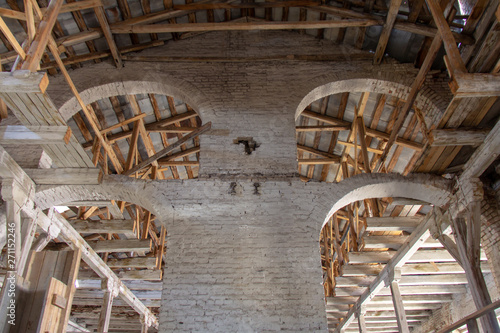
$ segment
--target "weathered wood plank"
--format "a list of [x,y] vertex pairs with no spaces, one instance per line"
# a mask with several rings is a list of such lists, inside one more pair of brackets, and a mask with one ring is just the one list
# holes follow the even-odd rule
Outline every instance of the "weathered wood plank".
[[3,93],[44,93],[46,90],[49,82],[47,73],[42,73],[40,72],[34,73],[24,70],[19,70],[12,73],[8,72],[0,72],[0,91]]
[[68,143],[71,133],[71,129],[67,126],[33,126],[11,125],[0,126],[0,144],[17,144],[21,145],[26,144],[59,144]]
[[133,232],[134,220],[132,219],[128,219],[120,220],[117,219],[113,220],[89,221],[83,220],[79,220],[71,221],[71,225],[80,233],[123,233],[125,234]]
[[246,22],[242,23],[238,22],[206,23],[165,24],[143,25],[132,25],[122,24],[110,27],[112,32],[118,34],[141,33],[162,33],[185,32],[227,31],[273,30],[304,29],[338,28],[347,27],[362,27],[378,25],[377,20],[365,19],[347,19],[335,21],[331,20],[319,21],[281,22],[276,21],[270,22]]
[[101,174],[99,169],[93,168],[55,168],[51,169],[23,169],[35,183],[39,185],[97,185],[101,183]]

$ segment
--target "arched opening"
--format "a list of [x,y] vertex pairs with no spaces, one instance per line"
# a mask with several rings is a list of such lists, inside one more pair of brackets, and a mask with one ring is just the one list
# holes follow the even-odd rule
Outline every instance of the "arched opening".
[[[457,300],[465,300],[468,292],[468,278],[462,266],[441,240],[435,239],[438,228],[446,233],[446,222],[438,217],[446,211],[436,213],[436,209],[445,205],[450,194],[450,184],[436,177],[413,175],[409,177],[380,175],[358,175],[340,183],[345,185],[328,215],[319,237],[327,317],[329,328],[351,332],[360,332],[359,325],[363,325],[367,332],[399,331],[395,298],[401,301],[400,311],[404,312],[408,327],[415,328],[426,323],[434,312]],[[371,208],[375,203],[381,208],[377,217]],[[489,265],[482,265],[483,272],[489,272]],[[485,263],[487,258],[482,254],[480,259]],[[399,296],[393,292],[397,288]]]
[[[200,127],[202,123],[201,119],[191,106],[182,100],[166,95],[150,93],[146,94],[135,94],[112,96],[89,103],[95,115],[93,122],[97,123],[101,134],[106,138],[113,151],[105,150],[95,141],[95,133],[82,111],[76,112],[68,122],[78,140],[87,152],[94,163],[99,165],[105,174],[116,174],[129,173],[137,178],[166,179],[190,179],[198,177],[200,145],[198,137],[186,141],[178,148],[147,165],[140,167],[140,163],[166,148],[184,136]],[[136,170],[132,174],[129,170]]]
[[[303,180],[316,180],[328,182],[338,182],[342,180],[361,173],[384,172],[407,174],[411,171],[422,151],[426,140],[418,114],[422,110],[416,109],[412,110],[400,128],[395,128],[400,110],[406,101],[394,95],[374,92],[342,92],[325,96],[312,102],[301,112],[296,121],[299,174]],[[397,130],[399,134],[393,147],[388,147],[388,142],[392,131]]]

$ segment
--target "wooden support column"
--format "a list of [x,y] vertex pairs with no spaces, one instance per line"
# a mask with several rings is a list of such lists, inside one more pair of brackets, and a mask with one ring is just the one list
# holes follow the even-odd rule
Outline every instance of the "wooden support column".
[[7,270],[16,272],[19,274],[23,274],[19,269],[21,262],[21,257],[22,243],[21,232],[22,228],[21,223],[21,208],[26,205],[28,197],[20,187],[16,181],[11,179],[4,179],[2,183],[1,194],[6,206],[6,222],[7,256]]
[[103,304],[101,310],[99,318],[97,332],[102,333],[107,333],[109,328],[110,319],[111,315],[113,300],[118,294],[119,291],[113,281],[107,279],[102,281],[102,285],[106,290],[104,294],[103,300]]
[[[470,218],[467,225],[465,221],[461,216],[451,220],[459,255],[461,259],[461,264],[464,269],[474,302],[478,310],[484,308],[492,303],[480,266],[479,255],[479,238],[477,235],[477,227],[472,224],[480,223],[480,219]],[[491,312],[480,318],[484,332],[492,332],[496,333],[500,332],[500,328],[494,312]],[[475,203],[471,203],[468,210],[472,210],[472,214],[477,216],[478,210]]]
[[410,333],[409,329],[405,311],[401,294],[399,286],[399,282],[401,278],[401,267],[396,267],[393,271],[389,279],[386,284],[390,286],[391,294],[392,298],[398,326],[399,332],[404,333]]
[[358,321],[359,333],[367,333],[367,330],[365,318],[366,309],[365,305],[362,305],[358,310],[357,314],[356,314]]

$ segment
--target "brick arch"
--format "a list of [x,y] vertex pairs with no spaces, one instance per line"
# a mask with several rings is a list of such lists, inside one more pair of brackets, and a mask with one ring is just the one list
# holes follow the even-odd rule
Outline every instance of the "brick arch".
[[[310,90],[301,100],[298,105],[295,112],[295,117],[298,118],[303,110],[311,103],[321,98],[334,94],[345,92],[371,92],[392,95],[402,99],[406,99],[416,74],[414,70],[410,68],[401,71],[400,65],[388,65],[377,67],[369,66],[365,68],[360,65],[360,67],[348,68],[342,73],[338,73],[335,75],[323,75],[314,79],[309,82]],[[423,86],[418,95],[414,105],[423,112],[428,120],[433,121],[438,117],[442,116],[446,110],[447,105],[451,98],[448,88],[443,86],[440,82],[429,82]]]
[[[145,94],[150,93],[167,95],[181,100],[194,109],[203,120],[203,114],[206,110],[209,114],[213,108],[208,104],[208,98],[197,87],[183,79],[162,71],[154,65],[132,62],[125,68],[118,69],[107,63],[101,63],[72,71],[70,75],[85,104],[89,104],[98,100],[114,96],[134,94]],[[62,77],[50,78],[50,83],[47,91],[65,120],[70,118],[81,109],[79,104]]]
[[162,222],[167,221],[171,214],[166,206],[160,202],[155,200],[154,196],[148,195],[146,188],[151,181],[136,179],[120,175],[110,175],[104,177],[102,183],[98,185],[74,185],[52,186],[39,186],[35,198],[35,202],[40,208],[44,209],[63,204],[68,202],[93,200],[97,201],[102,200],[113,200],[129,202],[140,206],[150,211],[161,219]]
[[437,206],[442,206],[447,203],[451,194],[452,182],[437,176],[425,174],[411,174],[408,176],[404,176],[397,174],[361,174],[342,181],[335,186],[334,202],[323,223],[323,227],[335,212],[349,204],[358,201],[371,198],[396,197],[400,197],[414,199],[424,201]]

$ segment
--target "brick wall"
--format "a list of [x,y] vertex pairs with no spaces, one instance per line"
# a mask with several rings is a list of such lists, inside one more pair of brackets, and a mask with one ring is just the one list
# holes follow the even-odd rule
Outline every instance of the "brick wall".
[[[104,97],[137,93],[158,93],[170,95],[185,101],[198,112],[204,122],[212,121],[213,128],[220,130],[218,135],[204,135],[201,140],[201,156],[200,177],[227,175],[252,175],[293,176],[297,173],[295,119],[297,113],[313,101],[327,95],[345,91],[370,91],[390,94],[405,98],[417,72],[411,64],[389,63],[374,67],[371,60],[359,60],[359,55],[372,56],[368,53],[337,46],[327,41],[319,41],[309,36],[286,32],[267,31],[263,32],[216,32],[141,52],[144,57],[188,55],[193,56],[251,57],[301,55],[326,55],[337,57],[338,61],[276,61],[169,63],[165,62],[126,62],[124,68],[117,69],[108,63],[102,63],[69,72],[86,104]],[[449,89],[443,80],[429,77],[416,102],[427,117],[428,127],[443,114],[450,96]],[[65,118],[72,116],[80,108],[62,78],[53,78],[49,87],[49,93]],[[252,137],[260,146],[252,155],[244,156],[242,147],[232,143],[237,137]]]

